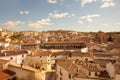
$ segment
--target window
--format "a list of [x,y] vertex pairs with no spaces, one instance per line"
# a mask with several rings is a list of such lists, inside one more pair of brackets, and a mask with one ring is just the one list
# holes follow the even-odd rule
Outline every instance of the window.
[[61,69],[60,70],[60,75],[63,76]]
[[11,57],[10,60],[13,60],[13,57]]
[[24,57],[24,55],[21,56]]
[[45,70],[43,67],[42,70]]
[[61,80],[62,80],[61,76],[60,79]]
[[22,60],[22,63],[24,63],[24,60]]
[[67,60],[67,57],[66,58]]
[[69,57],[72,57],[71,51],[69,54]]
[[80,70],[76,69],[77,72],[80,72],[78,71]]
[[69,79],[71,79],[71,74],[69,74]]
[[95,72],[95,76],[97,76],[97,72]]
[[91,76],[91,72],[89,72],[89,76]]
[[85,61],[88,61],[88,58],[85,58]]

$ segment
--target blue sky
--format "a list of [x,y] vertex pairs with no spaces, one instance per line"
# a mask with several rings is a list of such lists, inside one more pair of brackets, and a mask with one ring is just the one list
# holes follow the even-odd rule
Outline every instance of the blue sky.
[[3,28],[11,30],[19,31],[30,30],[40,31],[55,30],[72,30],[84,32],[86,31],[88,32],[93,31],[97,31],[101,30],[106,32],[113,31],[120,31],[120,0],[0,0],[0,27]]

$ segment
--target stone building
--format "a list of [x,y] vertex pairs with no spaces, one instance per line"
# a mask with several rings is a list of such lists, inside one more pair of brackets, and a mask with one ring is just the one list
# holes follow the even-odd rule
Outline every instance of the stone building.
[[14,64],[10,64],[8,67],[8,69],[16,73],[16,77],[19,79],[26,80],[41,80],[40,75],[40,71],[31,67],[26,65]]
[[98,31],[96,34],[96,40],[100,43],[106,43],[108,40],[108,35],[105,33],[101,31]]
[[0,69],[0,80],[16,80],[15,74],[17,74],[15,72],[8,70],[1,71]]
[[56,76],[57,76],[56,80],[97,80],[101,79],[106,80],[112,80],[110,78],[106,77],[99,77],[100,72],[99,71],[97,65],[94,63],[92,63],[76,59],[77,60],[73,60],[63,59],[64,60],[60,59],[62,60],[57,60],[56,67]]
[[29,37],[24,39],[21,41],[21,49],[22,49],[33,50],[31,51],[38,49],[39,49],[39,47],[40,41],[35,39],[36,38]]
[[1,51],[0,55],[0,59],[6,60],[10,60],[10,63],[15,63],[20,64],[25,58],[28,54],[29,53],[25,50],[19,50],[7,51],[3,51],[5,50]]
[[79,49],[87,47],[86,46],[86,42],[82,41],[69,41],[71,42],[67,41],[69,42],[45,42],[40,45],[40,48],[47,49],[62,49],[66,50],[69,49],[67,50],[75,49]]

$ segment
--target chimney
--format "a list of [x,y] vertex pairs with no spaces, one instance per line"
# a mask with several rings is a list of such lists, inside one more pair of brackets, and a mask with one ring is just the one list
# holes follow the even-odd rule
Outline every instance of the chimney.
[[23,67],[23,63],[21,63],[20,65],[21,71]]

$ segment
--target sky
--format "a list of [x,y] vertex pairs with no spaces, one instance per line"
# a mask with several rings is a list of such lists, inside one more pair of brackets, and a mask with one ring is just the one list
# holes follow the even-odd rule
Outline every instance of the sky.
[[107,32],[116,31],[120,31],[120,0],[0,0],[0,28],[17,31],[21,31],[30,30],[38,31],[57,30],[71,30],[85,32],[93,32],[102,31]]

